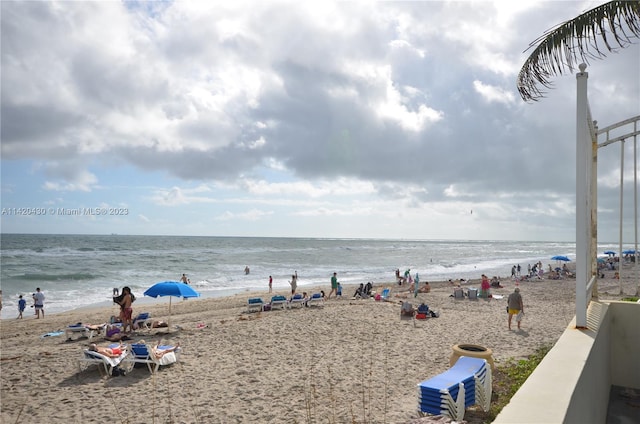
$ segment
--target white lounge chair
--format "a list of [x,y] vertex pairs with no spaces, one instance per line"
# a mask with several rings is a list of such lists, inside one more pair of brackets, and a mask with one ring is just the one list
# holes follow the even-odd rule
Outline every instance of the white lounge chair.
[[81,323],[70,325],[65,329],[65,335],[68,340],[72,340],[74,335],[78,335],[78,338],[82,337],[86,337],[90,340],[104,328],[104,325],[100,326],[93,326],[89,327]]
[[289,301],[289,308],[291,308],[295,305],[297,305],[301,308],[305,306],[305,302],[308,300],[301,295],[303,294],[295,294]]
[[308,300],[306,305],[311,306],[315,305],[320,306],[324,306],[324,298],[323,298],[321,293],[314,293]]
[[[97,365],[101,375],[103,368],[107,376],[111,376],[114,368],[118,366],[128,355],[128,350],[125,348],[119,356],[114,358],[106,356],[94,351],[87,349],[83,349],[81,358],[79,360],[79,370],[82,371],[92,365]],[[119,345],[113,345],[114,347]]]
[[271,298],[271,310],[278,308],[285,309],[287,305],[287,300],[285,296],[280,295],[276,295]]
[[140,313],[134,318],[133,323],[133,327],[134,329],[143,328],[150,329],[153,321],[149,312],[142,312],[144,313]]
[[[180,346],[173,351],[165,354],[158,358],[154,353],[154,349],[151,345],[144,343],[136,343],[131,345],[130,344],[129,355],[125,358],[125,362],[131,365],[131,369],[137,363],[146,364],[151,374],[152,373],[156,372],[160,366],[169,365],[178,362],[181,350]],[[173,348],[173,346],[164,345],[160,345],[155,348],[159,351]]]
[[262,311],[264,310],[264,301],[260,298],[249,298],[247,302],[247,312],[251,312],[255,310]]

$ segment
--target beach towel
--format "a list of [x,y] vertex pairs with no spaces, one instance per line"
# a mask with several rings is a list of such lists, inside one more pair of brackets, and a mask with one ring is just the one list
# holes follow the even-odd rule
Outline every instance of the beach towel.
[[161,365],[167,365],[172,364],[177,362],[177,359],[174,352],[168,352],[158,359],[158,363]]
[[59,336],[65,333],[62,331],[54,331],[56,332],[51,332],[43,334],[41,337],[42,338],[50,337]]

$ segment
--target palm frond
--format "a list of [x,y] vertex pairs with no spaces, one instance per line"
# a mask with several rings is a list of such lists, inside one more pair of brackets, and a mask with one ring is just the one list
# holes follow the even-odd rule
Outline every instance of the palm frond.
[[601,59],[606,56],[605,52],[613,52],[630,44],[640,36],[640,0],[633,1],[611,1],[588,11],[551,29],[530,44],[528,49],[535,48],[520,70],[517,80],[518,91],[525,101],[535,101],[544,96],[544,88],[552,88],[551,78],[568,71],[573,72],[581,62],[589,64],[589,59]]

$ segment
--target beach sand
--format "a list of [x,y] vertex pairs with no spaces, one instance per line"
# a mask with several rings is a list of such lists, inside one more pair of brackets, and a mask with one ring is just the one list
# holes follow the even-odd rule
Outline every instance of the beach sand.
[[[504,299],[454,300],[449,282],[431,283],[432,292],[408,298],[415,305],[424,302],[441,315],[424,321],[400,320],[399,287],[394,283],[375,285],[378,292],[385,287],[392,288],[392,302],[350,299],[355,287],[344,286],[342,299],[330,299],[321,307],[246,313],[247,298],[257,296],[267,299],[268,293],[249,293],[226,298],[173,300],[171,329],[140,330],[132,335],[134,341],[180,343],[183,349],[180,361],[151,375],[146,368],[135,368],[125,376],[103,378],[95,366],[79,372],[78,360],[89,341],[85,338],[67,342],[64,335],[40,338],[45,334],[77,322],[101,324],[119,311],[116,307],[69,312],[34,319],[33,310],[27,307],[24,320],[3,320],[1,328],[1,422],[6,423],[300,423],[353,423],[374,422],[407,423],[418,418],[416,384],[448,369],[454,343],[480,344],[491,349],[497,366],[509,358],[523,358],[533,353],[541,346],[554,344],[575,315],[575,280],[544,280],[519,283],[526,310],[521,331],[507,329],[506,297],[516,287],[510,279],[502,279],[504,288],[491,290]],[[607,278],[598,282],[602,299],[619,299],[619,281]],[[134,309],[134,314],[148,310],[155,319],[168,319],[168,303]],[[623,268],[623,288],[626,295],[635,294],[637,278]],[[478,279],[467,286],[479,287]]]

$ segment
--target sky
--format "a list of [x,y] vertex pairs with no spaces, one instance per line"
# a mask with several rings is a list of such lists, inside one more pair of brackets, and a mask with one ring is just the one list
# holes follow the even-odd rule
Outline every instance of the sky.
[[[506,1],[340,2],[229,2],[1,1],[1,232],[8,233],[100,234],[556,241],[575,241],[576,77],[570,71],[552,79],[554,85],[539,102],[524,102],[517,92],[516,77],[530,52],[529,45],[549,29],[603,3],[591,1]],[[635,44],[588,64],[591,113],[601,128],[640,114],[640,46]],[[633,242],[635,236],[633,188],[634,141],[598,149],[598,241],[619,241],[621,161],[624,157],[623,242]]]

